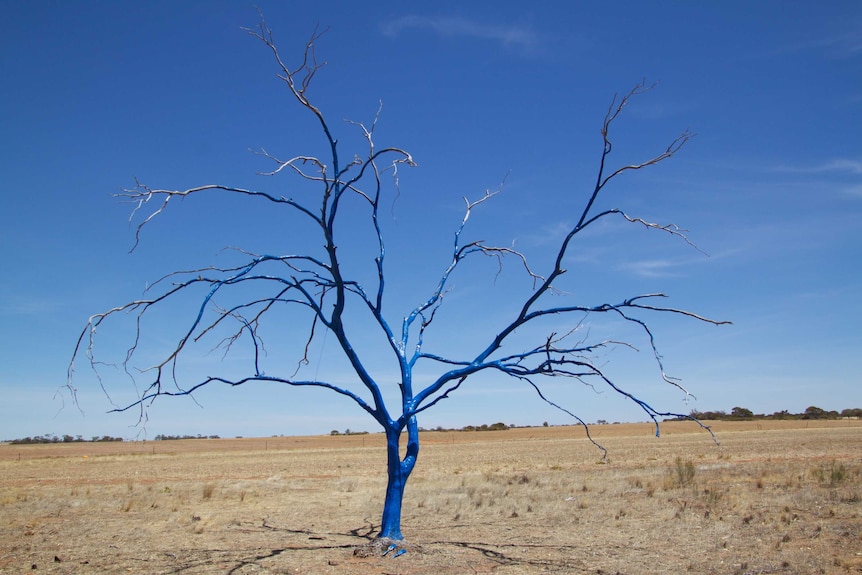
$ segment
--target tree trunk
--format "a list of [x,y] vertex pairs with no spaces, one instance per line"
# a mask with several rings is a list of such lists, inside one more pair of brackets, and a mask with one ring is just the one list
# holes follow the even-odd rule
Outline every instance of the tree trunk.
[[405,485],[414,467],[419,448],[418,426],[414,417],[407,424],[408,434],[407,450],[405,457],[401,461],[399,440],[403,429],[392,425],[386,429],[387,445],[387,464],[388,480],[380,531],[377,537],[398,540],[404,539],[401,530],[402,503]]

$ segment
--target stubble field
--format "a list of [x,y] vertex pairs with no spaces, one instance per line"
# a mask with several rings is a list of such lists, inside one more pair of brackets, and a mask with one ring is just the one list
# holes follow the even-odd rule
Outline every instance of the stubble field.
[[405,493],[403,528],[409,551],[399,557],[359,557],[352,551],[375,535],[386,482],[382,435],[299,438],[204,440],[29,446],[0,445],[0,573],[285,574],[427,575],[568,573],[575,574],[841,574],[862,572],[862,420],[714,423],[720,446],[691,423],[666,423],[658,440],[647,425],[603,425],[591,429],[610,454],[605,462],[577,427],[513,429],[499,432],[425,432],[418,464]]

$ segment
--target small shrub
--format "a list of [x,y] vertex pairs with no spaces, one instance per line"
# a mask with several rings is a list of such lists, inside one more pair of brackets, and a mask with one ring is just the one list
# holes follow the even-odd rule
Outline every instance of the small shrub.
[[701,497],[704,503],[709,507],[714,507],[722,500],[723,496],[723,492],[715,488],[711,489],[707,488],[702,491]]
[[674,467],[670,469],[665,486],[667,488],[680,488],[689,486],[693,484],[696,472],[694,464],[690,461],[683,461],[680,457],[676,457]]
[[848,471],[846,467],[843,463],[837,463],[834,459],[827,465],[825,464],[811,470],[812,477],[819,483],[833,487],[842,483],[848,478]]
[[839,500],[844,503],[858,503],[862,500],[862,496],[857,492],[852,492],[843,494],[839,498]]
[[204,499],[211,499],[215,489],[215,485],[211,484],[205,484],[202,491],[202,495]]

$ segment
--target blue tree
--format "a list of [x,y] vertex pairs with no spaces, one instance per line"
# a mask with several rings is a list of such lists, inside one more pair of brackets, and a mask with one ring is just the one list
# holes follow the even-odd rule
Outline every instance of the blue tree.
[[[72,378],[76,359],[83,354],[102,382],[95,350],[96,330],[110,318],[131,312],[136,319],[136,334],[123,362],[126,374],[143,381],[135,402],[114,408],[117,412],[139,407],[142,418],[151,402],[161,396],[187,396],[214,382],[236,387],[253,381],[321,388],[349,398],[377,422],[386,435],[388,481],[379,534],[381,540],[402,540],[401,515],[404,489],[417,460],[420,444],[417,416],[449,397],[477,373],[491,372],[518,380],[531,387],[542,400],[573,417],[590,434],[584,420],[545,396],[539,378],[562,377],[593,385],[603,385],[638,405],[656,424],[665,416],[690,417],[658,410],[610,380],[594,357],[596,352],[622,342],[587,340],[576,327],[585,315],[610,314],[640,329],[665,382],[687,393],[676,380],[666,374],[651,331],[641,314],[662,311],[714,324],[725,323],[656,303],[665,295],[651,292],[612,303],[585,305],[564,302],[569,298],[552,298],[573,242],[585,229],[606,218],[622,218],[636,225],[665,232],[688,241],[677,226],[655,224],[616,209],[595,210],[595,200],[611,181],[626,173],[653,165],[674,156],[693,136],[686,130],[657,155],[641,163],[611,169],[606,165],[612,150],[610,129],[631,99],[650,89],[643,83],[611,103],[602,125],[603,145],[595,183],[578,218],[557,247],[550,268],[543,275],[532,270],[525,256],[511,247],[498,247],[462,237],[472,212],[497,194],[491,191],[466,204],[464,216],[455,231],[451,259],[428,296],[404,316],[399,327],[384,316],[386,251],[380,209],[390,176],[396,189],[398,168],[415,165],[410,153],[395,147],[376,148],[374,137],[377,116],[370,126],[354,123],[367,144],[363,153],[344,153],[322,111],[309,98],[308,89],[321,67],[315,55],[316,34],[307,42],[301,62],[293,69],[284,64],[265,21],[249,32],[270,49],[289,94],[319,125],[327,152],[325,158],[300,155],[284,161],[262,150],[261,155],[276,164],[270,175],[287,172],[317,187],[314,201],[217,184],[180,190],[154,189],[140,183],[119,195],[137,204],[132,214],[142,218],[134,234],[136,247],[144,227],[167,209],[171,200],[213,193],[235,194],[283,209],[315,230],[322,240],[322,251],[287,255],[260,254],[237,250],[243,262],[226,267],[207,267],[170,273],[149,287],[145,297],[91,317],[77,342],[69,369],[68,388],[75,394]],[[534,283],[534,288],[497,332],[460,357],[445,357],[424,349],[425,336],[434,321],[454,272],[475,256],[513,258]],[[258,327],[278,311],[289,310],[306,319],[309,330],[301,363],[307,363],[308,349],[316,339],[331,334],[358,379],[355,388],[319,379],[266,373],[264,347]],[[141,371],[132,367],[140,340],[141,321],[148,310],[200,288],[193,319],[159,362]],[[252,350],[245,376],[206,376],[192,382],[179,382],[177,364],[196,341],[229,325],[224,343],[226,353],[243,340]],[[397,367],[397,405],[386,404],[381,384],[366,367],[355,343],[368,335],[347,325],[359,313],[383,336],[391,360]],[[358,213],[343,206],[357,200],[367,207],[365,231],[376,246],[365,263],[372,267],[373,286],[363,285],[347,268],[336,246],[347,242],[345,221]],[[518,329],[555,317],[561,327],[515,353],[501,351]],[[415,387],[413,376],[419,364],[436,368],[437,376],[426,386]],[[402,453],[401,438],[406,432],[406,447]]]

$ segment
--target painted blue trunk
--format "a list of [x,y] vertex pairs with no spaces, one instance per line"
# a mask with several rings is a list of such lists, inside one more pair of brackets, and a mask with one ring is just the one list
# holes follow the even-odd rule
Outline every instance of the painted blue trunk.
[[407,425],[408,437],[407,450],[403,461],[400,455],[400,438],[403,428],[399,428],[395,425],[388,426],[386,430],[387,444],[387,468],[388,480],[380,531],[377,537],[398,540],[403,539],[401,528],[402,504],[405,485],[415,464],[419,449],[418,427],[414,417]]

